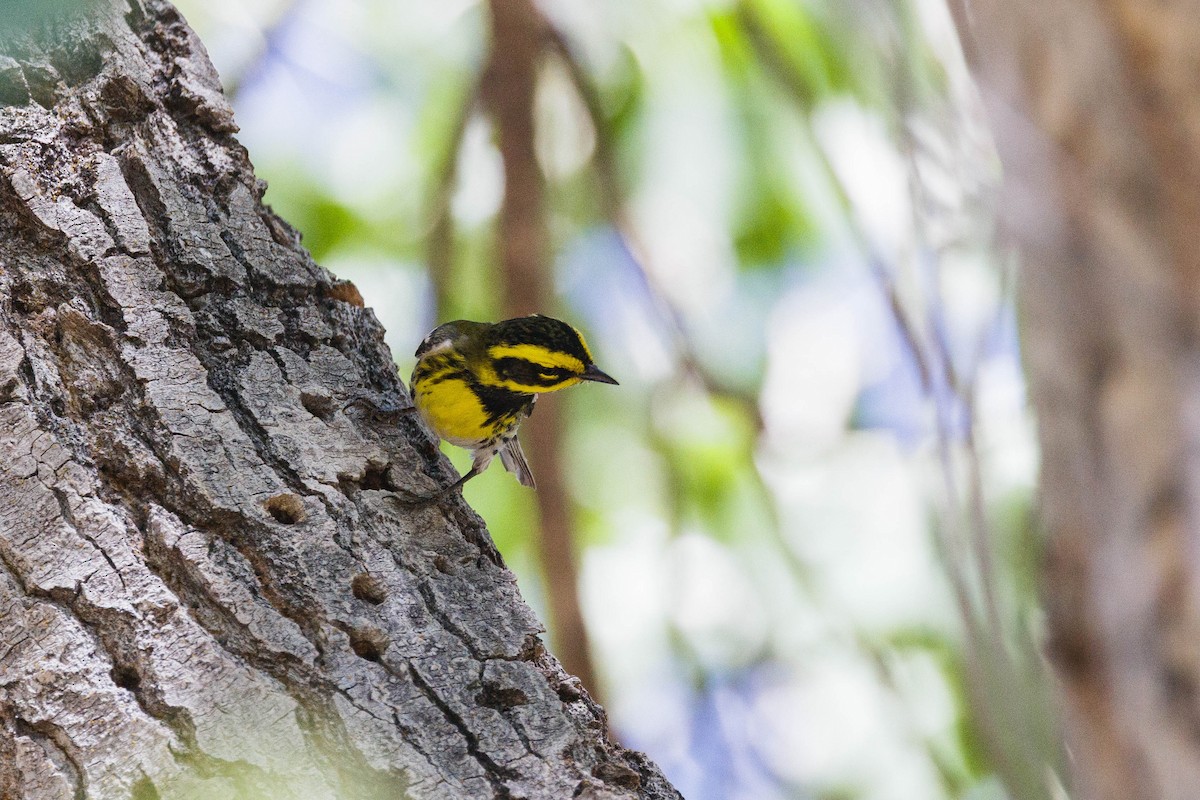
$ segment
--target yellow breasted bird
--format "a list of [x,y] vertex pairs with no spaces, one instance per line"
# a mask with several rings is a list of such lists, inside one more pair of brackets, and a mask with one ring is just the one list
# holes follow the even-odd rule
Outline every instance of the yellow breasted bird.
[[452,485],[434,495],[431,500],[460,488],[466,481],[482,472],[498,452],[504,465],[525,487],[535,485],[516,434],[522,422],[532,413],[538,394],[560,390],[585,381],[618,384],[596,366],[581,333],[565,322],[535,314],[490,324],[460,320],[441,324],[424,339],[415,354],[418,359],[411,378],[412,398],[421,417],[440,438],[473,452],[472,468]]

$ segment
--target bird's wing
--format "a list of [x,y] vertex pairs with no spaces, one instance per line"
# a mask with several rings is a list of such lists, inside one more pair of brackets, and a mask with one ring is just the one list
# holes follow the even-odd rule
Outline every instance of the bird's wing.
[[504,467],[509,471],[515,474],[518,480],[522,485],[532,488],[536,488],[535,480],[529,467],[518,439],[514,436],[501,447],[499,454]]

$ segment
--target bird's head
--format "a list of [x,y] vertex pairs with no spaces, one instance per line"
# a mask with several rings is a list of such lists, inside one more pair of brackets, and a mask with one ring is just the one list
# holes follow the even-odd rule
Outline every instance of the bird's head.
[[615,380],[597,368],[582,335],[567,323],[546,316],[535,315],[508,320],[489,326],[484,335],[485,352],[487,369],[481,370],[479,377],[484,383],[523,393],[539,393],[555,391],[586,381],[617,384]]

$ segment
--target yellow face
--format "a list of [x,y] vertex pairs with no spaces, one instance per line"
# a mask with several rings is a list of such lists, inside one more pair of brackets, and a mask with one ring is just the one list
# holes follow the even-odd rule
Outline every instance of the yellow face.
[[539,393],[555,391],[578,384],[583,380],[588,365],[575,356],[540,345],[527,343],[495,345],[488,349],[488,358],[486,369],[481,371],[480,378],[484,383],[523,393]]

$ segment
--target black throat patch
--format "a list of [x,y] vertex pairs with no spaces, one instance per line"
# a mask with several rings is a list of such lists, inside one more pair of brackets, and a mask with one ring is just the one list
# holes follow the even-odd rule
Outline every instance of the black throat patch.
[[516,392],[501,387],[484,385],[472,380],[470,384],[472,390],[479,399],[488,417],[488,423],[493,424],[498,421],[507,418],[522,418],[532,413],[536,395]]

